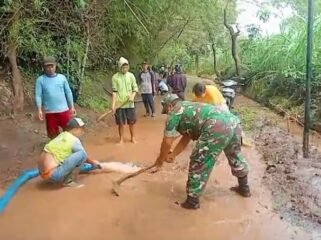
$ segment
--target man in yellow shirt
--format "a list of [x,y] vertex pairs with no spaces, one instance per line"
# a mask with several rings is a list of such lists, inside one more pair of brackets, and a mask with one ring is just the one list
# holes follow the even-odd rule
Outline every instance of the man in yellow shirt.
[[[193,101],[201,102],[211,104],[216,106],[222,110],[225,111],[229,111],[229,109],[226,103],[226,101],[222,94],[216,86],[212,85],[208,85],[204,83],[200,82],[195,84],[192,91],[193,91],[194,97]],[[250,142],[244,139],[245,134],[242,130],[242,145],[245,146],[251,146]]]
[[85,162],[87,162],[95,166],[95,168],[101,168],[100,164],[97,160],[93,160],[89,159],[85,150],[79,138],[84,134],[84,129],[85,123],[79,118],[73,118],[68,123],[65,131],[61,133],[47,144],[45,146],[38,162],[38,168],[41,176],[44,180],[56,183],[60,183],[64,186],[77,187],[81,187],[84,185],[77,182],[77,176],[80,170],[80,166]]
[[199,82],[194,85],[193,89],[194,99],[192,100],[199,102],[205,103],[212,104],[218,107],[222,110],[225,111],[229,111],[229,109],[224,98],[222,94],[216,86],[212,85],[207,85],[204,83]]

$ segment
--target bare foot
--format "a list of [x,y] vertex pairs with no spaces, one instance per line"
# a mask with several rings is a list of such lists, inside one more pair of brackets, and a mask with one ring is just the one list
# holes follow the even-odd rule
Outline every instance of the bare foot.
[[149,172],[152,174],[154,174],[161,171],[161,167],[155,167]]
[[118,141],[117,145],[123,145],[123,140],[122,139]]
[[131,141],[133,144],[137,144],[137,142],[135,138],[132,138]]

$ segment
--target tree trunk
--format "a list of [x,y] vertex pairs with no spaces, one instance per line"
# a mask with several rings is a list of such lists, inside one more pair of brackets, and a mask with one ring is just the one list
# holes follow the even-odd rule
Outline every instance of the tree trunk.
[[214,38],[212,33],[209,29],[208,32],[209,38],[211,42],[211,46],[213,55],[213,62],[214,72],[218,78],[219,76],[220,78],[220,72],[218,71],[217,60],[217,55],[215,42],[215,38]]
[[89,25],[87,22],[86,27],[86,32],[87,36],[86,41],[86,46],[85,51],[81,68],[80,78],[79,87],[79,95],[81,95],[82,91],[82,85],[84,78],[85,74],[85,70],[88,56],[90,44],[90,34]]
[[232,56],[234,60],[236,73],[237,76],[240,76],[240,70],[241,62],[240,58],[238,54],[238,50],[237,39],[240,33],[240,31],[238,27],[236,32],[231,25],[227,23],[227,5],[226,8],[224,10],[224,25],[228,30],[230,34],[231,38],[231,42],[232,42],[231,46]]
[[7,53],[10,63],[12,75],[12,82],[14,95],[13,104],[13,113],[24,110],[23,109],[24,103],[24,96],[22,78],[20,71],[17,64],[17,53],[16,46],[11,40],[9,43],[8,49],[8,53]]
[[214,71],[217,77],[220,77],[220,74],[217,67],[217,59],[216,48],[214,43],[211,44],[213,55],[213,63]]
[[236,72],[237,77],[238,76],[240,76],[240,60],[237,49],[237,36],[233,36],[232,38],[231,36],[232,44],[232,56],[234,60]]
[[195,60],[196,72],[197,77],[199,73],[199,54],[196,54],[195,56]]
[[70,80],[70,37],[68,34],[67,39],[67,54],[66,52],[67,58],[67,79]]

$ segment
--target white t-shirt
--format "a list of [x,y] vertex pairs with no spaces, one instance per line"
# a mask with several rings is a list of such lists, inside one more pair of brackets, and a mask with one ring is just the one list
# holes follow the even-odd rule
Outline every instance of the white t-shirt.
[[160,81],[159,85],[159,89],[162,91],[167,91],[167,93],[169,89],[168,88],[168,87],[164,81]]

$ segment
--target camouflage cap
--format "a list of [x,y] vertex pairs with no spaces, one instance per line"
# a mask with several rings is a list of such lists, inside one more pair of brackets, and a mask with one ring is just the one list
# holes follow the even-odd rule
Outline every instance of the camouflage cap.
[[162,114],[163,114],[167,111],[165,111],[164,107],[173,102],[174,100],[179,99],[178,95],[176,94],[168,94],[162,99],[161,103],[163,107]]
[[44,57],[43,62],[44,66],[51,65],[55,65],[56,63],[56,59],[54,57],[50,56],[46,57]]

